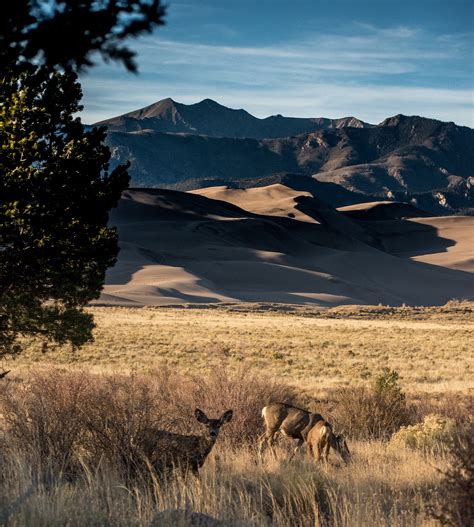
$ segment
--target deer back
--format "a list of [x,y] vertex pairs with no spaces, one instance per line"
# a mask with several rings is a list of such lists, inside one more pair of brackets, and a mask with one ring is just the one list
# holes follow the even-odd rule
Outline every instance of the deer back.
[[279,430],[285,435],[291,438],[305,440],[309,431],[318,420],[323,420],[322,415],[309,412],[303,409],[284,403],[275,403],[265,407],[262,411],[262,415],[264,418],[267,431],[275,431]]
[[202,466],[206,458],[214,446],[215,441],[206,437],[194,435],[184,435],[164,431],[160,431],[156,434],[153,447],[150,453],[149,458],[154,468],[160,471],[164,469],[169,469],[175,467],[179,467],[186,470],[190,469],[195,471]]

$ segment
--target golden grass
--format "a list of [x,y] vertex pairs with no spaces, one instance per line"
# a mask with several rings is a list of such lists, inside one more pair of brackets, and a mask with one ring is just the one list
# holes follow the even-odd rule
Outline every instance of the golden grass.
[[[158,390],[164,398],[171,397],[172,419],[183,419],[182,408],[190,411],[203,400],[205,410],[214,405],[236,406],[213,392],[208,397],[210,371],[219,372],[213,382],[220,395],[224,390],[216,380],[224,377],[222,370],[251,372],[239,382],[257,390],[254,374],[266,386],[268,376],[305,392],[304,400],[319,410],[317,397],[338,386],[371,384],[385,366],[400,371],[400,384],[414,402],[425,392],[453,392],[454,404],[457,390],[467,392],[474,388],[472,347],[474,328],[472,303],[455,304],[441,308],[342,307],[330,310],[299,309],[291,311],[245,306],[223,306],[204,309],[91,307],[97,324],[94,342],[75,353],[67,348],[54,348],[44,355],[39,345],[31,342],[25,353],[2,364],[12,371],[11,386],[28,388],[28,376],[34,378],[39,367],[62,366],[82,380],[85,372],[144,372],[144,378],[160,375],[169,382],[169,392]],[[178,476],[167,482],[126,481],[105,462],[91,465],[85,462],[73,479],[47,476],[43,464],[35,466],[21,449],[0,449],[0,517],[8,515],[8,526],[78,526],[98,525],[146,527],[192,525],[189,514],[205,514],[223,523],[201,523],[204,525],[326,527],[380,526],[407,527],[439,525],[426,515],[429,504],[442,505],[447,499],[439,490],[440,472],[448,463],[444,449],[411,450],[395,442],[350,441],[353,462],[346,467],[332,452],[329,467],[308,462],[303,453],[290,460],[290,444],[282,440],[273,455],[269,450],[261,458],[257,453],[256,432],[248,444],[232,443],[228,433],[238,422],[237,411],[235,421],[227,426],[197,478],[190,476],[185,480]],[[38,420],[50,414],[49,424],[70,428],[57,414],[57,405],[39,406]],[[191,373],[204,383],[193,394],[189,382],[174,383],[173,374],[180,375]],[[232,397],[248,410],[249,405],[236,387]],[[130,407],[130,391],[125,392],[126,409]],[[91,385],[96,386],[102,376],[92,376]],[[106,407],[113,407],[114,397],[109,395]],[[259,414],[252,405],[251,412],[260,424]],[[39,390],[41,405],[46,394]],[[184,516],[176,510],[189,511]]]
[[[290,461],[284,446],[277,447],[275,456],[269,451],[261,458],[250,448],[231,448],[221,442],[214,450],[204,466],[199,479],[189,475],[187,481],[178,477],[166,483],[156,481],[148,487],[138,485],[126,487],[110,472],[84,468],[84,477],[75,486],[65,481],[35,485],[31,494],[11,516],[8,525],[42,527],[58,525],[81,526],[91,525],[138,526],[191,525],[185,521],[180,523],[174,510],[178,509],[202,513],[222,521],[223,525],[282,526],[305,526],[328,525],[344,527],[363,526],[404,526],[437,525],[426,518],[425,509],[428,501],[437,499],[435,489],[440,477],[433,465],[444,466],[444,461],[439,458],[427,458],[416,452],[405,450],[394,450],[382,442],[352,444],[353,462],[345,468],[334,457],[328,467],[308,462],[302,454]],[[20,462],[12,474],[16,477],[6,497],[11,503],[31,487],[31,475],[27,466]]]
[[328,310],[303,309],[287,312],[276,309],[262,310],[239,306],[202,309],[91,307],[97,324],[94,342],[74,353],[68,348],[54,348],[45,355],[33,342],[19,358],[6,360],[2,365],[18,374],[41,365],[62,365],[73,368],[86,367],[94,371],[149,371],[166,364],[183,372],[204,373],[225,364],[231,369],[243,365],[254,371],[260,371],[312,393],[343,385],[367,384],[385,367],[399,370],[404,390],[415,392],[469,391],[474,388],[472,343],[474,339],[474,309],[472,303],[454,303],[443,308],[396,308],[347,306]]

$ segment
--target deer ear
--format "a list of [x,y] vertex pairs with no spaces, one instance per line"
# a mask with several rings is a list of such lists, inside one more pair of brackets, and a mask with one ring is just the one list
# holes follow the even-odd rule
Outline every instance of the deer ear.
[[232,410],[228,410],[221,416],[220,420],[220,424],[222,425],[228,422],[232,419],[233,415],[233,411]]
[[203,424],[207,424],[209,420],[207,416],[199,409],[196,409],[195,412],[195,416],[198,422],[202,423]]

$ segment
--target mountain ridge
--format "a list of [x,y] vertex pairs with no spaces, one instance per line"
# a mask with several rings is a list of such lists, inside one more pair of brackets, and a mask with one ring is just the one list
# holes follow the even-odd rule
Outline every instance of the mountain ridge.
[[[277,182],[278,174],[290,173],[343,189],[345,196],[338,192],[326,192],[332,206],[349,205],[347,199],[351,193],[357,202],[392,199],[406,201],[436,215],[470,211],[474,206],[474,130],[448,122],[416,116],[395,115],[384,120],[379,125],[353,126],[353,118],[334,120],[319,118],[288,118],[278,115],[259,120],[242,109],[229,109],[208,98],[193,105],[183,105],[170,98],[105,122],[108,127],[107,142],[111,148],[113,164],[131,160],[132,186],[179,188],[187,189],[213,185],[238,185],[240,181],[267,179]],[[302,127],[312,127],[312,131],[295,134],[286,133]],[[315,188],[306,181],[305,186]]]
[[323,129],[329,129],[347,127],[369,127],[374,126],[352,116],[332,119],[322,117],[310,118],[286,117],[279,114],[270,116],[262,119],[254,116],[245,110],[229,108],[211,99],[205,99],[196,103],[188,105],[177,102],[170,98],[166,98],[140,109],[95,123],[95,125],[106,125],[110,131],[135,132],[150,130],[155,132],[174,133],[186,133],[198,135],[206,135],[214,137],[251,138],[257,139],[286,137]]

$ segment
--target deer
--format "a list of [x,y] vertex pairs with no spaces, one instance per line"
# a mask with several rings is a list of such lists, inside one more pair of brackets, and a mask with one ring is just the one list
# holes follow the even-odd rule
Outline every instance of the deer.
[[306,444],[308,457],[310,457],[312,452],[315,462],[319,462],[322,458],[327,465],[330,450],[331,448],[337,452],[346,465],[351,460],[351,455],[345,439],[342,435],[334,435],[331,424],[324,420],[318,420],[309,431],[306,437]]
[[269,445],[272,447],[274,443],[275,437],[279,432],[288,437],[297,440],[297,445],[293,453],[294,456],[306,440],[308,433],[317,422],[325,420],[320,414],[308,412],[308,411],[286,403],[276,403],[265,406],[262,410],[262,416],[264,420],[266,429],[260,440],[259,449],[261,454],[265,446]]
[[173,469],[177,469],[185,473],[191,472],[197,476],[207,457],[215,445],[221,427],[232,419],[233,415],[233,411],[229,410],[223,413],[219,419],[209,419],[203,411],[196,409],[195,416],[198,422],[206,427],[203,435],[186,435],[160,430],[155,433],[149,449],[148,448],[147,456],[152,466],[158,474],[170,473]]

